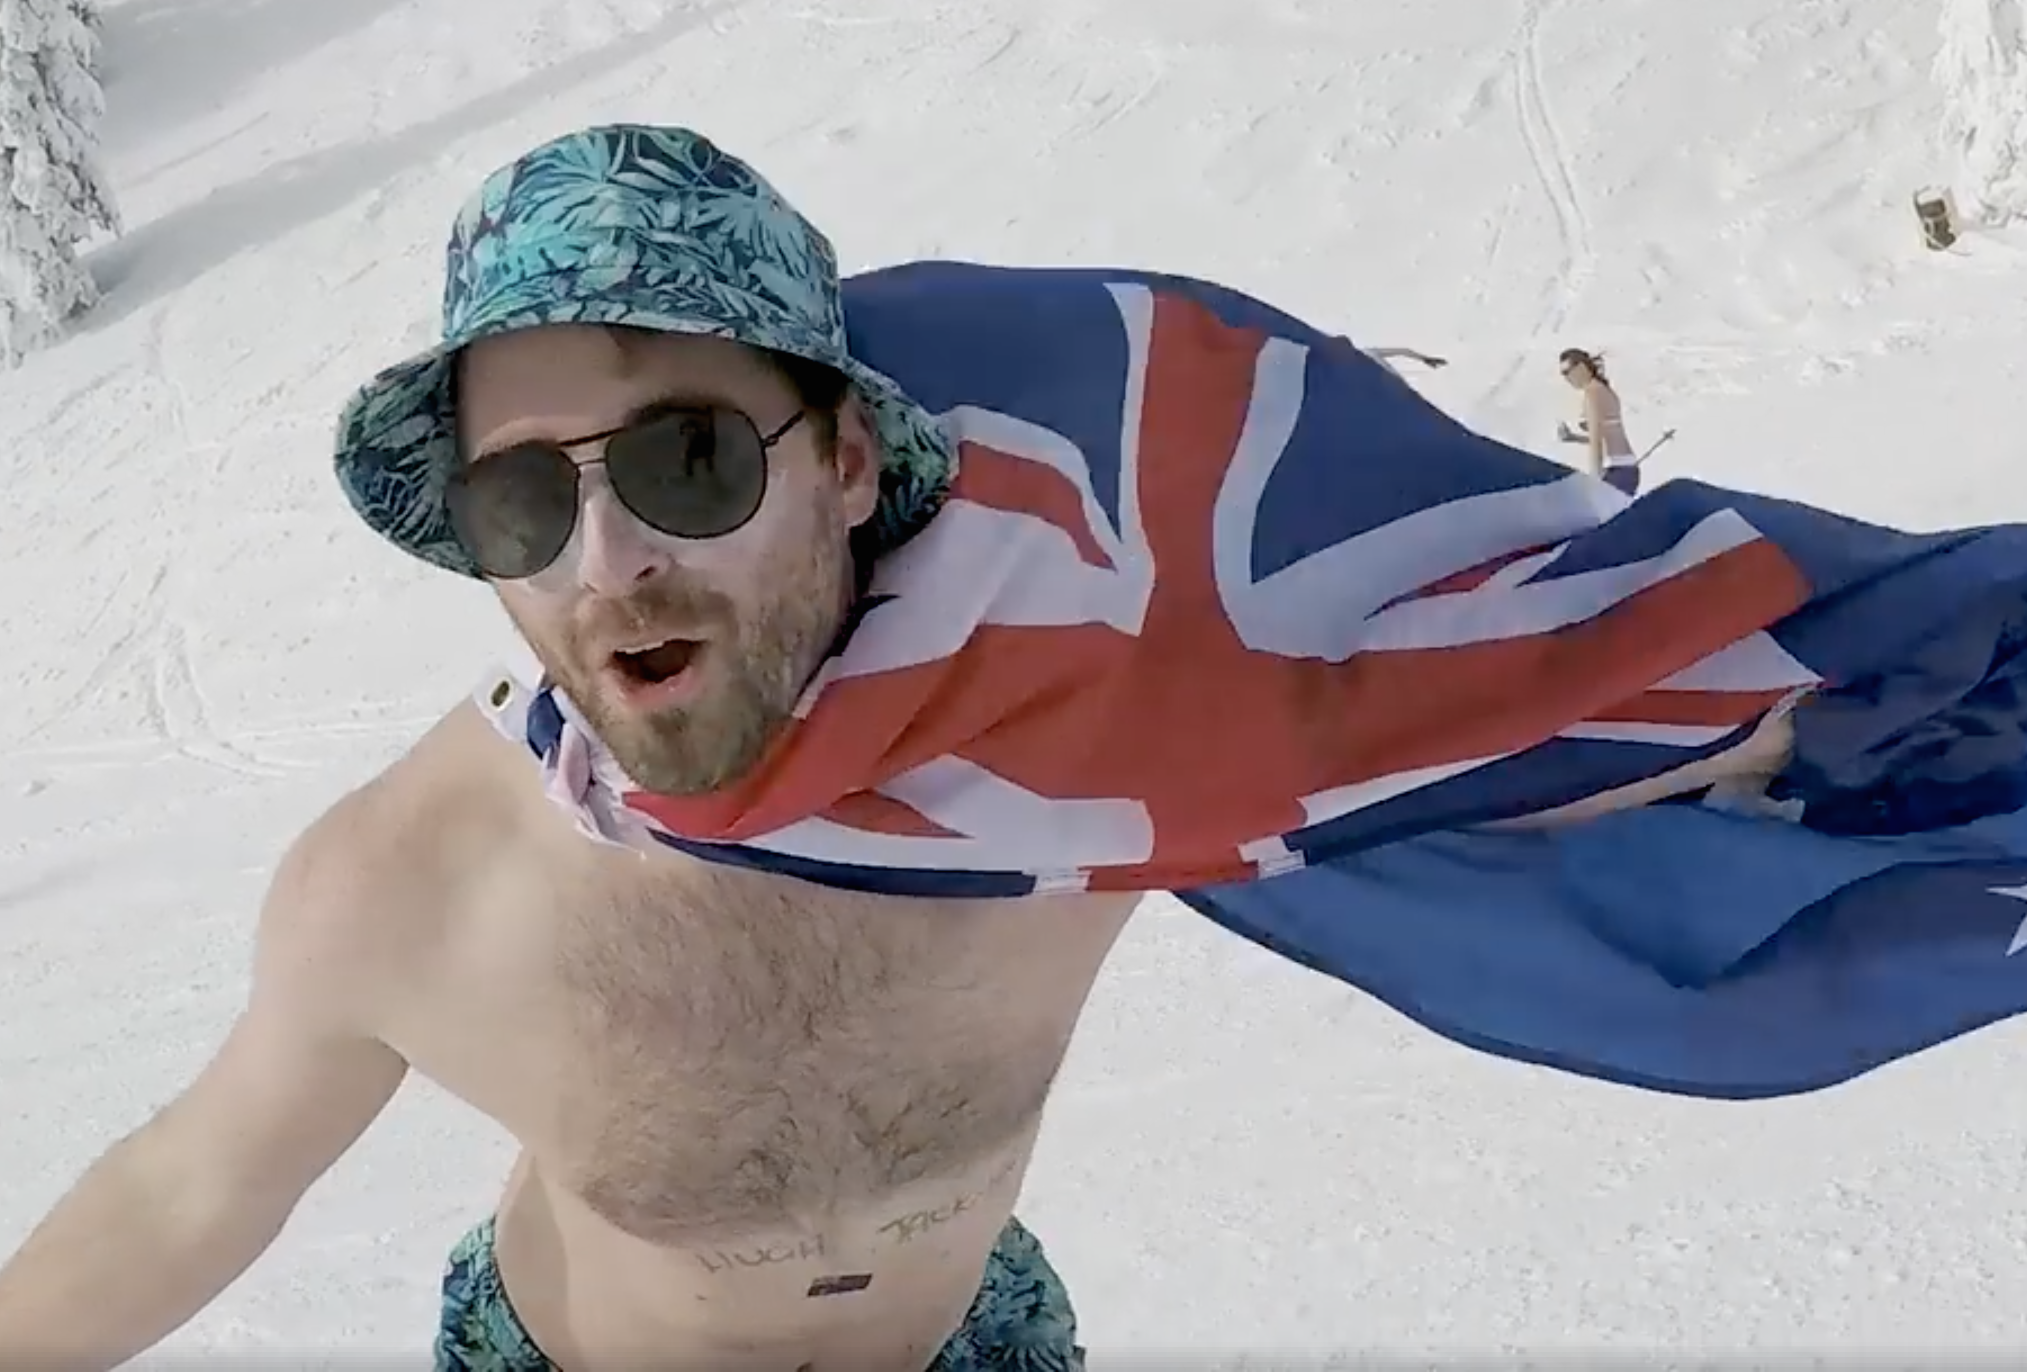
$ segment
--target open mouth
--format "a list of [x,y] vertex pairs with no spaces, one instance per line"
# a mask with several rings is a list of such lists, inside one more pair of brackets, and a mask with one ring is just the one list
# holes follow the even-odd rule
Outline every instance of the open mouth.
[[621,676],[631,683],[644,686],[660,685],[678,678],[693,662],[701,645],[699,641],[675,638],[635,650],[618,651],[613,654],[613,660]]

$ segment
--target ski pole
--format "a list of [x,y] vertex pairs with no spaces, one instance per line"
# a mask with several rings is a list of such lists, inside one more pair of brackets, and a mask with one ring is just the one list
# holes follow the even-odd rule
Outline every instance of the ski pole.
[[1676,435],[1676,431],[1672,428],[1665,431],[1644,451],[1634,459],[1633,465],[1637,466],[1643,463]]

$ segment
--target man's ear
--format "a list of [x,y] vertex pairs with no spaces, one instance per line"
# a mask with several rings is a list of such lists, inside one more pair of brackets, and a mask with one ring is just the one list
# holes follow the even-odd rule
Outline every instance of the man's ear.
[[854,390],[837,409],[833,464],[842,495],[847,527],[856,528],[871,518],[877,505],[883,450],[878,434],[863,403]]

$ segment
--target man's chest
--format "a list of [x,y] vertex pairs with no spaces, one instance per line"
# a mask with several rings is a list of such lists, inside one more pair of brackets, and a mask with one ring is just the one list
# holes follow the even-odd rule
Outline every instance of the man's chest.
[[417,1015],[418,1068],[500,1121],[607,1221],[645,1238],[675,1245],[763,1229],[968,1165],[1029,1126],[1040,1109],[1082,999],[1055,1010],[1031,992],[1054,959],[1014,918],[1017,910],[889,901],[719,869],[655,881],[624,857],[617,872],[595,866],[564,881],[530,879],[473,926],[495,930],[453,961],[436,1012]]

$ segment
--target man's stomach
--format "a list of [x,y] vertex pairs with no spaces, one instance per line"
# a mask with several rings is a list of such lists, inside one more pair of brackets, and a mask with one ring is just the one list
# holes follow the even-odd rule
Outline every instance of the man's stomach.
[[879,1199],[839,1200],[832,1213],[764,1232],[717,1236],[676,1247],[648,1244],[601,1219],[524,1155],[507,1187],[498,1216],[496,1254],[508,1298],[530,1337],[565,1372],[693,1367],[721,1372],[853,1372],[926,1368],[965,1319],[995,1245],[1013,1210],[1034,1143],[1031,1131],[1004,1151],[953,1178],[920,1183]]

